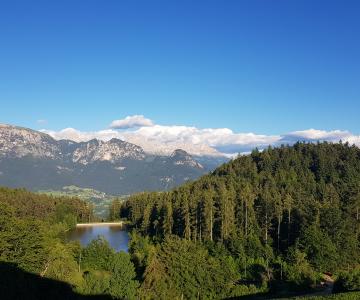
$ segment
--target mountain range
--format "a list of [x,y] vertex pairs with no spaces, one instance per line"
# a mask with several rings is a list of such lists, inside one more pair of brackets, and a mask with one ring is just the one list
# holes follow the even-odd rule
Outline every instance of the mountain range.
[[224,157],[198,156],[194,157],[180,148],[174,151],[169,155],[156,155],[146,152],[140,146],[114,138],[108,141],[94,139],[84,142],[77,142],[69,140],[56,140],[48,134],[22,127],[0,124],[0,185],[15,187],[23,187],[35,191],[49,189],[58,190],[72,185],[84,188],[92,188],[113,195],[125,195],[143,191],[167,190],[189,180],[193,180],[210,171],[228,159]]

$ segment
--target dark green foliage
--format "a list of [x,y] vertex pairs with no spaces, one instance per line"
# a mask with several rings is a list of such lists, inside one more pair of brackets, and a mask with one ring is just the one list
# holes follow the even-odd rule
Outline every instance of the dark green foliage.
[[[137,293],[138,283],[135,279],[136,275],[134,266],[130,259],[129,254],[115,252],[104,239],[100,238],[91,242],[89,246],[83,249],[77,243],[65,243],[64,234],[76,221],[76,217],[80,218],[88,213],[88,207],[81,200],[65,198],[56,198],[34,194],[23,190],[15,190],[0,188],[0,285],[1,299],[85,299],[88,298],[72,291],[72,287],[78,292],[88,295],[101,295],[96,299],[135,299]],[[27,198],[30,203],[25,204]],[[49,288],[54,290],[41,290]],[[9,278],[18,282],[12,282]]]
[[311,285],[316,279],[316,275],[313,269],[308,261],[305,253],[294,247],[290,247],[288,251],[286,261],[283,265],[284,278],[298,286],[303,287],[307,287]]
[[0,203],[0,260],[15,263],[25,270],[32,272],[40,272],[44,266],[48,254],[48,250],[46,242],[46,238],[45,227],[41,222],[36,220],[18,219],[15,216],[14,210],[4,203]]
[[328,234],[315,225],[311,225],[305,230],[303,235],[299,238],[300,247],[307,255],[308,258],[314,267],[319,271],[323,272],[331,270],[332,271],[336,269],[338,263],[340,258],[340,254],[334,243]]
[[130,255],[124,252],[120,252],[115,254],[110,262],[110,271],[112,275],[110,278],[110,288],[109,290],[111,295],[117,298],[124,299],[135,299],[137,293],[138,283],[135,279],[136,275],[134,266],[130,259]]
[[[268,148],[262,152],[254,151],[251,155],[241,156],[215,170],[212,174],[205,176],[194,182],[186,184],[170,192],[158,193],[144,193],[131,196],[121,207],[121,216],[127,218],[135,229],[145,235],[149,235],[157,242],[163,245],[162,241],[173,234],[196,244],[205,244],[221,243],[236,262],[241,276],[240,282],[254,283],[260,287],[275,281],[290,281],[294,284],[308,287],[317,282],[317,272],[331,272],[357,266],[360,262],[359,240],[360,236],[360,148],[346,144],[321,143],[317,144],[298,143],[293,146],[283,146],[279,148]],[[164,270],[167,275],[162,280],[161,287],[169,286],[172,279],[166,264],[161,264],[162,250],[157,250],[151,267],[155,270]],[[156,286],[156,279],[148,281],[149,272],[145,272],[145,280],[148,290],[152,283]],[[181,283],[176,282],[176,296],[181,290]],[[210,251],[212,258],[217,255]]]
[[92,271],[86,271],[83,275],[84,283],[82,287],[82,291],[84,294],[93,295],[102,295],[106,294],[109,290],[110,286],[110,275],[106,273],[98,271]]
[[92,240],[88,246],[84,248],[81,260],[82,267],[85,269],[104,270],[109,270],[110,268],[109,264],[115,254],[114,250],[110,247],[109,243],[102,237],[98,237],[96,240]]
[[71,226],[78,222],[88,222],[93,214],[90,206],[84,201],[77,198],[61,197],[56,197],[45,195],[32,193],[24,189],[11,189],[3,187],[0,187],[0,203],[6,203],[13,208],[17,217],[22,218],[31,217],[43,220],[47,220],[54,223],[63,222]]
[[58,198],[35,194],[22,189],[14,190],[0,187],[0,261],[16,264],[20,268],[26,271],[35,273],[44,276],[77,284],[77,266],[73,251],[73,246],[69,244],[66,248],[64,244],[64,232],[76,224],[76,219],[91,213],[84,202],[78,199]]
[[359,268],[348,272],[341,272],[337,279],[334,286],[334,292],[356,291],[360,291],[360,270]]
[[199,297],[207,299],[228,296],[239,278],[239,274],[237,271],[237,265],[234,259],[229,255],[217,253],[217,257],[210,255],[206,247],[174,236],[172,237],[167,237],[148,261],[145,271],[145,278],[142,288],[142,295],[146,298],[157,299],[159,298],[164,299],[167,293],[178,298],[193,299]]
[[83,276],[85,283],[82,292],[89,294],[109,294],[117,299],[135,299],[138,287],[138,283],[135,279],[136,275],[134,265],[131,261],[129,254],[122,252],[116,253],[103,238],[99,237],[98,239],[92,241],[83,251],[81,260],[83,269],[86,270]]
[[121,204],[122,200],[120,199],[114,199],[111,203],[109,209],[109,218],[107,218],[111,221],[116,221],[120,219],[120,212]]

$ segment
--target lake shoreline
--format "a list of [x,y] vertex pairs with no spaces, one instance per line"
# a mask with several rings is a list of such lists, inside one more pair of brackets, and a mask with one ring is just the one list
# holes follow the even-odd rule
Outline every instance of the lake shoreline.
[[104,222],[88,223],[80,223],[76,224],[76,227],[83,227],[100,226],[124,226],[124,222],[120,221],[121,222]]
[[101,222],[97,223],[80,223],[72,230],[67,233],[66,236],[67,242],[76,241],[80,242],[81,246],[85,247],[91,243],[92,241],[97,239],[100,237],[104,238],[109,244],[109,246],[117,252],[122,251],[128,252],[128,246],[130,237],[127,230],[125,222]]

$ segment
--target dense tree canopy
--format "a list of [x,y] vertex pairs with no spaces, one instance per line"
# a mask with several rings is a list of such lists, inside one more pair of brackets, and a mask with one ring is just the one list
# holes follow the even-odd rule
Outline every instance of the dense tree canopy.
[[[51,295],[50,299],[84,299],[82,295],[100,295],[107,299],[136,299],[138,283],[135,279],[136,275],[134,265],[130,259],[130,255],[124,252],[116,253],[104,239],[100,238],[91,242],[87,247],[82,248],[79,243],[69,243],[65,237],[65,232],[72,228],[78,221],[87,222],[92,215],[91,208],[83,201],[75,198],[53,197],[35,194],[21,189],[15,190],[0,187],[0,268],[8,273],[0,273],[0,290],[8,293],[0,296],[4,299],[18,297],[26,300],[26,290],[30,287],[33,293],[28,297],[32,299],[38,299],[38,294],[40,299],[47,299],[46,295]],[[53,295],[52,291],[41,290],[46,286],[62,290],[66,295]],[[13,282],[7,278],[10,274],[17,279]],[[71,293],[72,287],[78,293]],[[21,285],[17,282],[21,279]],[[64,282],[70,284],[64,286]],[[5,283],[8,290],[4,288]],[[31,288],[35,283],[36,287]]]
[[[262,152],[255,150],[249,155],[242,156],[216,169],[213,173],[168,192],[156,193],[143,193],[131,196],[121,208],[121,216],[129,219],[136,230],[144,235],[149,235],[164,248],[169,242],[167,238],[176,235],[184,240],[176,248],[186,247],[190,242],[196,245],[212,245],[209,250],[219,244],[223,245],[226,256],[236,260],[240,273],[239,281],[266,282],[271,283],[277,279],[308,286],[317,281],[320,272],[335,272],[343,269],[356,268],[360,261],[359,241],[360,223],[359,213],[360,203],[360,148],[346,144],[320,143],[316,144],[298,143],[293,146],[284,146],[274,149],[270,147]],[[171,261],[157,267],[164,270],[169,282],[162,284],[170,288],[173,284],[176,295],[181,290],[182,282],[173,283]],[[154,259],[160,263],[166,256],[161,247]],[[194,258],[190,255],[186,258],[195,261],[201,265],[201,258]],[[149,291],[149,279],[145,278],[144,283]],[[227,275],[229,285],[234,281],[231,276]],[[210,295],[204,289],[201,295]],[[158,288],[154,281],[153,290]],[[190,250],[195,256],[196,250]],[[151,261],[146,264],[153,267]]]
[[15,263],[21,268],[27,271],[65,280],[69,279],[71,271],[66,270],[72,263],[71,247],[64,247],[64,232],[75,226],[78,221],[85,221],[92,213],[91,208],[83,201],[75,198],[55,197],[35,194],[22,189],[16,189],[0,188],[0,260],[8,262]]
[[93,210],[92,206],[84,201],[74,197],[56,197],[43,194],[38,194],[30,192],[24,189],[12,189],[4,187],[0,187],[0,203],[5,203],[13,208],[16,216],[20,218],[30,217],[42,220],[47,219],[53,223],[62,222],[68,223],[72,225],[77,222],[87,222],[93,218]]

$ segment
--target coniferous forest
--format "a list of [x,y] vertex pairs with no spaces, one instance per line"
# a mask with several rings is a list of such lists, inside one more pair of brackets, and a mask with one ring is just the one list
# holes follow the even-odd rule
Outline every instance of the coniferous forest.
[[256,293],[303,292],[314,287],[323,280],[323,274],[336,274],[340,277],[333,290],[355,290],[360,288],[359,264],[360,260],[359,242],[360,224],[360,148],[346,144],[321,143],[317,144],[298,143],[293,146],[283,146],[279,148],[269,148],[261,152],[256,150],[249,155],[241,156],[197,181],[186,184],[170,192],[156,193],[143,193],[130,197],[121,210],[121,215],[129,220],[138,233],[132,240],[131,250],[137,270],[142,282],[140,289],[144,297],[153,298],[172,294],[172,298],[224,298]]
[[346,144],[321,143],[317,144],[298,143],[293,146],[285,146],[258,151],[237,158],[196,181],[185,184],[169,192],[152,192],[133,195],[124,202],[114,201],[110,214],[111,219],[126,218],[131,232],[129,253],[114,251],[104,239],[100,238],[83,247],[78,243],[66,241],[65,234],[79,222],[87,222],[93,218],[91,206],[76,198],[56,197],[35,194],[21,189],[0,188],[0,292],[5,299],[82,299],[90,296],[107,299],[231,299],[255,295],[258,299],[312,293],[322,284],[329,284],[326,278],[335,280],[333,292],[347,292],[329,299],[358,299],[360,286],[360,210],[360,148]]

